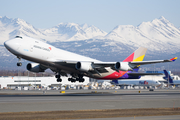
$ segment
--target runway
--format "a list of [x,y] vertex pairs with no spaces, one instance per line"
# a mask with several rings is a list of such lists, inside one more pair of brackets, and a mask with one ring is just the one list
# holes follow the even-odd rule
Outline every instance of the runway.
[[147,90],[140,90],[140,94],[138,90],[95,90],[67,90],[65,94],[59,93],[59,91],[48,91],[44,94],[43,95],[43,91],[15,91],[1,90],[0,93],[0,105],[1,107],[0,112],[11,112],[34,111],[50,111],[73,110],[86,110],[115,109],[124,109],[147,108],[167,108],[180,107],[180,91],[179,89],[177,90],[156,90],[152,92],[151,92]]

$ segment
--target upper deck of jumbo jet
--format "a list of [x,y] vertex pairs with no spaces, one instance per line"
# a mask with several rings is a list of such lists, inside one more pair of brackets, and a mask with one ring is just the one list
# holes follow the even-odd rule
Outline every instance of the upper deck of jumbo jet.
[[66,60],[73,61],[80,61],[78,60],[86,61],[101,62],[97,60],[74,53],[60,49],[57,48],[40,40],[37,40],[29,37],[23,36],[16,36],[14,39],[8,40],[4,42],[4,46],[12,53],[18,56],[24,55],[28,55],[29,50],[30,51],[33,52],[33,51],[37,53],[42,54],[44,53],[49,54],[49,58],[50,57],[55,61],[62,61]]

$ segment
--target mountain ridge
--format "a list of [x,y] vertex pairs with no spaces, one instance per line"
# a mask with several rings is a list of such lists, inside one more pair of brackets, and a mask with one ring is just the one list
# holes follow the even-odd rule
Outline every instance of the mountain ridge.
[[[122,30],[128,27],[129,32],[130,30],[135,30],[141,34],[145,36],[148,38],[154,39],[152,34],[154,33],[159,34],[159,31],[162,36],[161,37],[165,36],[169,39],[178,37],[179,39],[180,35],[180,30],[177,28],[175,26],[162,16],[158,19],[155,19],[151,21],[145,22],[143,22],[137,26],[129,25],[119,25],[117,26],[112,30],[108,33],[107,33],[93,25],[89,25],[85,24],[80,25],[75,23],[60,23],[57,25],[51,28],[42,30],[34,27],[30,24],[23,20],[19,18],[11,19],[13,18],[4,17],[0,17],[0,34],[2,30],[2,23],[6,23],[3,25],[4,29],[9,28],[13,28],[11,32],[9,34],[7,30],[7,34],[5,35],[10,34],[9,39],[10,39],[17,35],[25,35],[30,37],[34,37],[39,39],[43,39],[50,42],[63,41],[73,41],[77,40],[94,39],[106,39],[121,40],[129,40],[127,39],[121,39],[123,38],[127,38],[127,33],[124,32],[124,34],[118,33],[114,30],[118,28],[116,27],[122,27]],[[162,27],[164,23],[164,27],[168,27],[167,28],[161,28],[166,32],[162,32],[157,29],[158,28],[158,24]],[[110,34],[115,33],[113,34],[120,37],[120,39]],[[7,36],[5,40],[9,40]],[[150,29],[155,29],[151,32]],[[146,26],[147,27],[149,28],[147,30]],[[158,40],[160,39],[162,38],[158,38]],[[162,22],[160,23],[157,22]],[[167,35],[172,35],[170,36]]]

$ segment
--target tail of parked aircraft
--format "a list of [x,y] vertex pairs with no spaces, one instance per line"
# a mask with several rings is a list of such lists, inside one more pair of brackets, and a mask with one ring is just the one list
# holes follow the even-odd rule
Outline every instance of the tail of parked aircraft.
[[111,84],[118,84],[118,80],[113,80],[112,79]]
[[170,75],[166,70],[163,70],[165,75],[164,79],[165,78],[168,82],[169,79],[169,83],[171,83],[172,85],[173,81],[173,80]]

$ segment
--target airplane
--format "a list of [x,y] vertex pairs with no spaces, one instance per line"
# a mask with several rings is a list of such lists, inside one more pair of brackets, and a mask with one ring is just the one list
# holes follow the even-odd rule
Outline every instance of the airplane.
[[139,48],[123,61],[121,62],[104,62],[94,59],[80,55],[60,49],[57,48],[51,45],[39,40],[25,36],[16,36],[14,39],[8,40],[4,42],[4,46],[13,54],[20,60],[17,62],[17,66],[22,66],[21,59],[25,59],[33,62],[35,63],[28,63],[26,67],[28,71],[35,72],[44,72],[45,70],[49,68],[56,74],[55,77],[57,78],[57,82],[61,82],[62,81],[61,76],[65,76],[70,75],[72,76],[68,79],[68,81],[75,82],[75,81],[84,82],[84,80],[83,76],[86,76],[91,78],[108,80],[123,79],[138,79],[143,75],[148,75],[148,73],[138,73],[139,67],[141,65],[151,64],[156,63],[170,62],[174,61],[178,58],[177,57],[167,60],[159,60],[147,61],[143,61],[143,59],[147,50],[147,48],[141,47]]
[[169,79],[169,83],[172,85],[180,85],[180,80],[173,80],[173,76],[172,78],[169,73],[165,70],[164,71],[165,77],[162,77],[167,80],[167,83]]
[[140,80],[137,79],[133,80],[112,80],[112,82],[110,83],[120,86],[134,86],[132,87],[137,86],[159,86],[162,84],[157,80]]

